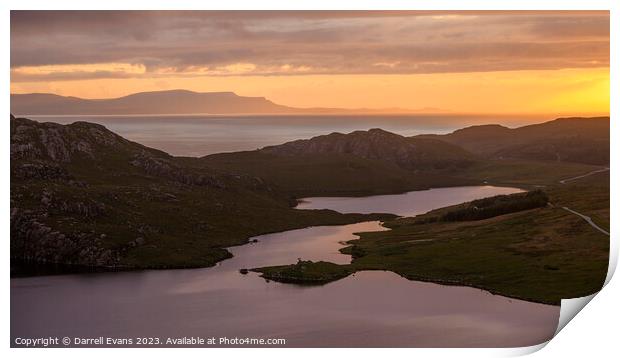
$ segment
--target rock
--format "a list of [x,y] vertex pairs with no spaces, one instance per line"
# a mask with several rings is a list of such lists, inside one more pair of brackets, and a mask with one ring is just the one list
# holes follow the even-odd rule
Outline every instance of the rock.
[[239,272],[244,275],[248,274],[249,270],[244,268],[242,269],[240,269]]
[[156,157],[149,152],[143,151],[134,156],[130,163],[133,166],[141,168],[149,175],[167,178],[183,184],[189,185],[210,186],[222,189],[226,187],[224,183],[218,178],[214,176],[200,174],[188,171],[175,165],[170,159],[161,157]]
[[41,123],[23,118],[13,119],[11,125],[11,158],[49,160],[58,163],[68,163],[77,158],[83,158],[96,159],[96,154],[103,146],[120,148],[128,143],[125,139],[111,132],[101,125],[83,122],[78,122],[68,125],[63,125],[49,122]]
[[38,221],[34,213],[14,208],[11,211],[10,225],[11,245],[11,257],[28,262],[73,264],[87,266],[116,266],[120,259],[119,253],[102,247],[98,236],[85,232],[61,233]]
[[[20,164],[11,167],[11,177],[23,179],[44,179],[49,180],[64,179],[68,179],[71,177],[64,168],[52,163],[26,163]],[[18,146],[20,148],[14,148],[10,149],[13,156],[14,149],[18,151],[24,148],[22,145],[22,147]],[[30,145],[26,145],[26,147],[30,147]]]
[[380,129],[375,128],[367,131],[356,131],[348,134],[336,133],[314,137],[306,140],[298,140],[275,146],[265,147],[260,151],[281,156],[296,156],[312,154],[343,155],[348,155],[367,159],[389,161],[403,168],[411,170],[423,168],[437,168],[455,165],[461,166],[471,164],[473,157],[470,153],[454,145],[434,139],[409,138]]

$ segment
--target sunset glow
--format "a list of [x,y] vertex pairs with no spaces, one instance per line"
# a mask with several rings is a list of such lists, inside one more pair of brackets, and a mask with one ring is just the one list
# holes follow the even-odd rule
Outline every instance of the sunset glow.
[[[143,91],[182,89],[197,91],[231,91],[240,95],[265,97],[279,104],[298,107],[321,107],[424,110],[458,113],[578,115],[609,114],[609,18],[607,12],[463,13],[428,14],[413,11],[370,14],[364,12],[266,13],[182,13],[148,12],[99,14],[86,12],[68,19],[64,13],[48,14],[42,22],[37,13],[12,12],[12,45],[11,93],[41,92],[85,98],[112,98]],[[72,38],[71,45],[62,40]],[[28,56],[36,51],[39,56]]]

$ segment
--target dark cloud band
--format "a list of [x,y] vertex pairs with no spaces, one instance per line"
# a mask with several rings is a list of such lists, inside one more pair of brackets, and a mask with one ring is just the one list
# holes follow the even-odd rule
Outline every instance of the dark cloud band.
[[[509,70],[601,67],[609,65],[609,12],[397,12],[339,11],[319,12],[230,12],[204,11],[186,12],[138,11],[11,11],[11,64],[13,81],[23,81],[126,77],[194,74],[219,75],[364,74],[466,72]],[[112,71],[33,73],[20,73],[19,68],[29,66],[112,63],[144,64],[145,73],[127,73]],[[235,64],[252,64],[251,71],[234,72]]]

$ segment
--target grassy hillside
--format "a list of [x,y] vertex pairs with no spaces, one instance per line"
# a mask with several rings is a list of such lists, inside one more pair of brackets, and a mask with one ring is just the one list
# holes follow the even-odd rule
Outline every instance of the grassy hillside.
[[[352,264],[339,267],[306,263],[304,271],[313,272],[312,281],[319,281],[317,271],[326,283],[359,270],[390,270],[412,280],[423,280],[446,284],[465,285],[481,288],[501,295],[557,305],[561,299],[589,295],[601,289],[607,272],[609,249],[609,237],[596,230],[581,218],[563,209],[563,205],[591,217],[599,225],[609,228],[609,176],[605,172],[571,183],[554,185],[546,189],[549,204],[545,206],[534,205],[532,209],[515,206],[514,210],[494,212],[500,215],[464,218],[460,215],[464,209],[472,209],[478,201],[441,209],[413,218],[396,219],[385,222],[388,231],[360,233],[360,239],[349,241],[350,246],[340,250],[353,256]],[[287,274],[294,274],[295,282],[303,282],[304,274],[291,265],[259,269],[269,279],[286,280]],[[505,205],[513,201],[517,204],[524,199],[524,194],[516,194],[508,197],[487,199],[488,203]]]
[[446,174],[445,170],[429,170],[417,172],[401,168],[392,163],[377,160],[361,158],[348,154],[339,155],[319,154],[307,154],[295,156],[284,156],[258,151],[227,153],[211,155],[202,159],[204,165],[228,172],[260,177],[295,197],[320,196],[359,196],[402,192],[433,187],[465,185],[473,185],[480,182],[476,178],[458,178]]
[[[165,268],[209,266],[231,255],[224,247],[245,243],[250,236],[316,225],[336,225],[382,218],[390,231],[363,233],[344,250],[355,258],[351,266],[309,262],[259,270],[267,277],[284,281],[322,283],[341,278],[357,270],[390,270],[411,279],[479,287],[509,296],[556,304],[560,298],[583,296],[599,289],[607,269],[609,237],[593,229],[583,219],[563,209],[565,206],[591,217],[595,223],[609,229],[609,175],[603,172],[561,184],[561,180],[600,170],[601,166],[568,162],[484,157],[434,139],[403,137],[379,130],[294,142],[257,151],[219,154],[201,158],[178,158],[127,140],[98,125],[80,122],[65,126],[11,118],[11,259],[33,263],[50,263],[119,268]],[[479,201],[443,209],[413,218],[394,219],[394,215],[345,215],[327,210],[292,210],[296,198],[317,195],[364,195],[401,192],[432,187],[482,184],[510,185],[543,192]],[[564,128],[566,123],[552,124]]]
[[289,195],[280,192],[260,178],[244,175],[232,175],[201,166],[191,167],[183,160],[123,139],[101,126],[87,123],[77,123],[65,126],[49,123],[40,123],[24,119],[11,119],[11,258],[19,261],[113,267],[185,267],[208,266],[229,256],[224,247],[245,243],[250,236],[314,225],[345,224],[383,216],[345,215],[326,210],[300,211],[292,209]]
[[416,170],[441,169],[453,167],[466,167],[475,159],[473,155],[460,147],[439,140],[427,138],[409,138],[376,128],[365,131],[355,131],[347,134],[333,133],[314,137],[310,139],[297,140],[279,145],[264,148],[260,151],[281,156],[327,155],[336,156],[346,155],[354,157],[392,163],[403,169]]
[[603,167],[594,165],[566,162],[524,160],[516,159],[491,159],[480,161],[465,169],[452,173],[455,176],[467,180],[472,180],[492,185],[507,186],[514,186],[529,189],[551,186],[558,184],[561,180],[581,175],[593,171],[601,169]]
[[422,138],[430,138],[442,140],[462,147],[483,157],[496,159],[507,158],[584,163],[596,165],[609,165],[610,117],[597,117],[595,118],[562,118],[547,122],[511,129],[497,125],[490,125],[474,126],[458,130],[450,134],[444,135],[432,135],[418,136]]
[[[587,157],[593,159],[573,162],[569,155],[558,161],[555,156],[549,161],[545,155],[522,155],[533,159],[520,159],[521,155],[507,156],[496,154],[507,150],[524,135],[537,140],[545,140],[551,136],[555,138],[570,138],[570,133],[583,133],[582,127],[591,127],[595,137],[604,132],[605,119],[576,119],[555,121],[514,130],[499,126],[483,126],[467,128],[446,136],[422,136],[407,138],[380,130],[360,131],[345,134],[335,133],[306,140],[299,140],[255,151],[217,154],[202,158],[200,162],[209,167],[231,172],[261,177],[295,197],[312,196],[357,196],[400,192],[447,186],[491,184],[516,186],[530,188],[554,184],[560,180],[601,168],[588,162],[605,161],[609,156],[608,141],[600,140],[603,147]],[[574,141],[565,146],[573,151],[587,155],[589,147]],[[477,154],[473,154],[451,143],[442,143],[442,141],[458,142]]]
[[412,139],[378,129],[372,129],[368,131],[358,131],[347,134],[335,133],[306,140],[299,140],[255,151],[215,154],[200,159],[204,165],[224,171],[261,177],[296,197],[320,195],[335,195],[357,196],[401,192],[434,187],[478,184],[479,180],[455,176],[454,173],[474,165],[477,158],[461,148],[435,139]]

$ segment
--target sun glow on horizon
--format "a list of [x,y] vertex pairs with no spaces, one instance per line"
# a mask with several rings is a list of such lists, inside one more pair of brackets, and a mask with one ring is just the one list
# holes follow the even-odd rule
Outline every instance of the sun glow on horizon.
[[[40,81],[19,80],[11,83],[11,93],[47,93],[93,99],[118,97],[138,92],[177,89],[184,89],[201,92],[222,91],[232,91],[239,95],[264,97],[278,104],[301,108],[322,107],[347,108],[392,109],[397,108],[415,110],[430,108],[456,113],[581,115],[590,114],[605,115],[609,113],[609,67],[600,68],[449,73],[399,75],[395,74],[357,75],[351,74],[270,76],[249,74],[243,75],[217,75],[201,74],[191,69],[185,74],[160,72],[155,74],[147,74],[141,65],[115,63],[114,64],[45,66],[13,69],[12,76],[64,73],[79,73],[113,70],[124,74],[113,78],[68,79]],[[246,64],[235,64],[226,70],[235,73],[250,73],[254,69]]]
[[318,107],[381,110],[392,113],[396,110],[481,114],[607,115],[609,111],[610,11],[406,11],[128,11],[11,11],[11,93],[48,93],[85,98],[113,98],[140,92],[182,89],[200,92],[227,91],[243,96],[264,97],[280,105],[302,108]]

